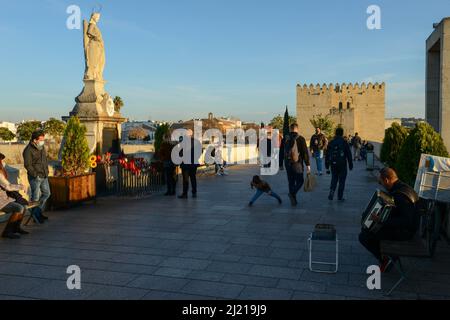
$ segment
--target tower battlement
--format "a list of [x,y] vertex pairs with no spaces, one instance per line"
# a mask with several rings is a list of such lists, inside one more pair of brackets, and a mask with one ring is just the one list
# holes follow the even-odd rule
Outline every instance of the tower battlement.
[[[340,93],[346,91],[351,91],[349,93],[367,93],[385,91],[386,83],[374,83],[370,82],[367,84],[364,82],[360,84],[357,81],[355,84],[349,83],[350,84],[345,83],[339,84],[340,83],[332,84],[310,84],[297,84],[297,90],[302,93],[307,92],[305,93],[315,94],[319,93],[323,94],[332,93]],[[351,92],[356,91],[358,92]]]

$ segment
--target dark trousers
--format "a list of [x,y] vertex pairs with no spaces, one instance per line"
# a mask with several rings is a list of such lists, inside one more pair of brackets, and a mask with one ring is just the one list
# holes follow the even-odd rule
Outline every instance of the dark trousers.
[[344,194],[347,175],[347,168],[345,167],[332,167],[331,169],[332,177],[331,182],[331,186],[330,188],[332,192],[335,192],[337,188],[339,182],[338,195],[338,199],[342,199]]
[[183,194],[187,194],[189,189],[189,180],[190,180],[192,187],[192,193],[195,194],[197,193],[197,181],[196,177],[197,171],[197,166],[193,165],[185,165],[187,166],[182,166],[183,186]]
[[175,194],[176,190],[176,186],[175,171],[176,167],[174,166],[164,167],[164,172],[167,185],[167,193],[171,194]]
[[295,172],[291,165],[285,162],[285,166],[287,174],[289,186],[289,193],[294,196],[296,196],[299,191],[302,187],[304,183],[304,177],[303,173],[299,173]]
[[382,240],[399,241],[406,241],[411,239],[414,235],[414,233],[404,230],[400,230],[392,228],[389,228],[385,226],[378,233],[374,234],[365,229],[362,230],[359,236],[359,240],[362,245],[370,252],[381,262],[382,258],[380,248],[380,243]]

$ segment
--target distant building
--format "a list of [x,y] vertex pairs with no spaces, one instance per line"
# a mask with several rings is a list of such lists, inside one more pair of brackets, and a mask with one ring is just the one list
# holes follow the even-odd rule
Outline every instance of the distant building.
[[389,119],[385,119],[385,129],[387,129],[391,127],[393,123],[396,123],[400,125],[401,127],[402,123],[402,119],[398,118],[393,118]]
[[224,134],[226,134],[226,131],[230,129],[242,129],[242,121],[238,119],[229,117],[227,118],[223,117],[219,118],[214,117],[213,113],[209,113],[208,118],[206,119],[193,119],[172,124],[171,130],[182,129],[189,129],[194,130],[194,121],[202,121],[202,126],[203,132],[210,129],[216,129],[220,130]]
[[[0,128],[6,128],[10,130],[10,131],[16,135],[17,133],[17,127],[15,123],[7,122],[0,122]],[[16,138],[9,142],[17,142],[17,138]]]
[[136,143],[136,141],[135,140],[131,140],[128,138],[131,130],[137,128],[141,128],[147,132],[148,134],[148,141],[139,141],[139,143],[145,142],[149,143],[153,143],[155,138],[155,134],[158,126],[159,124],[153,121],[130,121],[128,122],[124,122],[122,125],[122,143],[126,144],[131,143]]
[[401,121],[401,125],[408,128],[413,128],[415,127],[417,123],[424,122],[425,122],[425,119],[419,118],[402,118]]

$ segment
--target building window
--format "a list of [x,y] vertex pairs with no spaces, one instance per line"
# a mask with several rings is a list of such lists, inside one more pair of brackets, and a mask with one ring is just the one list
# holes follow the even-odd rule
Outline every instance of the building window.
[[341,101],[339,104],[339,111],[342,111],[343,109],[343,104]]
[[351,105],[350,102],[347,102],[347,109],[350,109]]

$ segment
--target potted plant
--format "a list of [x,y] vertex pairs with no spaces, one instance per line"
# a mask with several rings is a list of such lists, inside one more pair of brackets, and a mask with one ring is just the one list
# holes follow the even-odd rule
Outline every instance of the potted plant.
[[64,134],[62,154],[62,171],[60,176],[50,177],[49,179],[52,195],[52,199],[51,203],[53,207],[68,207],[74,204],[89,200],[95,199],[96,195],[96,184],[95,173],[90,173],[88,169],[92,166],[88,143],[86,137],[86,127],[80,123],[79,119],[74,116],[68,122]]

